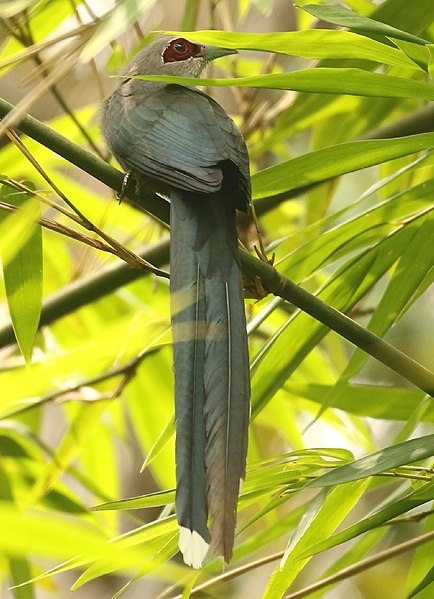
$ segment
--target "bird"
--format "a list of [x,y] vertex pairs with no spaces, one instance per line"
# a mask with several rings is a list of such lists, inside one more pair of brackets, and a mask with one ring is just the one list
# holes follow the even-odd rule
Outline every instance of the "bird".
[[201,568],[210,545],[216,555],[229,562],[233,553],[237,504],[241,483],[245,476],[250,406],[249,359],[242,275],[236,225],[236,210],[247,211],[251,200],[250,166],[246,143],[236,124],[214,99],[193,86],[137,79],[138,75],[171,75],[197,78],[210,61],[223,56],[234,54],[236,50],[199,43],[180,37],[162,36],[143,48],[121,72],[120,85],[104,102],[102,113],[102,132],[112,153],[125,171],[134,178],[138,195],[153,192],[170,200],[170,223],[171,235],[170,270],[171,321],[174,359],[176,440],[175,444],[176,488],[175,508],[179,529],[179,547],[186,565]]

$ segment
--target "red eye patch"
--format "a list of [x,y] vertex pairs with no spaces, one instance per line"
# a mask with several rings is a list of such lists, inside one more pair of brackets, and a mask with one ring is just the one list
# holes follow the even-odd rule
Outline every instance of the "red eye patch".
[[203,51],[203,46],[192,42],[183,38],[177,38],[170,41],[166,47],[162,55],[163,64],[164,63],[187,60],[187,59],[201,55]]

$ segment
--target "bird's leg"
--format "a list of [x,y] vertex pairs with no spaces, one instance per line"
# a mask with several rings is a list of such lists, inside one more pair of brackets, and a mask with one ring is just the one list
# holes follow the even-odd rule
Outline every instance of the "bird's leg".
[[255,245],[254,246],[255,251],[259,259],[264,262],[272,266],[274,265],[275,258],[275,254],[273,253],[271,258],[268,258],[263,241],[262,234],[260,228],[259,223],[253,202],[250,202],[249,206],[255,227],[258,239],[259,247]]
[[116,193],[116,199],[118,200],[119,204],[121,203],[125,195],[126,190],[130,179],[132,175],[132,171],[129,171],[125,173],[122,183],[120,191]]

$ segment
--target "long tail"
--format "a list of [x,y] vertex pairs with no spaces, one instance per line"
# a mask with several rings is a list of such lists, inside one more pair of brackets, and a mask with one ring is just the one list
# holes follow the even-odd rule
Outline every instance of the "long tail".
[[196,196],[178,191],[171,196],[171,275],[172,327],[174,343],[175,397],[177,427],[176,448],[177,481],[176,508],[180,531],[180,548],[187,563],[199,568],[211,541],[215,554],[223,555],[228,562],[232,555],[240,480],[245,477],[250,390],[248,354],[241,270],[236,236],[235,211],[220,194]]

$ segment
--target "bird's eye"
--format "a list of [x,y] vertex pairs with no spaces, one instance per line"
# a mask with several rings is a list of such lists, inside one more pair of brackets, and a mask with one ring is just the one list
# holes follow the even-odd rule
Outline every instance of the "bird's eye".
[[202,46],[199,45],[183,38],[178,38],[171,41],[165,48],[162,54],[163,63],[182,61],[201,55],[202,50]]
[[173,45],[173,47],[177,53],[182,53],[186,52],[187,48],[185,44],[183,43],[178,42]]

